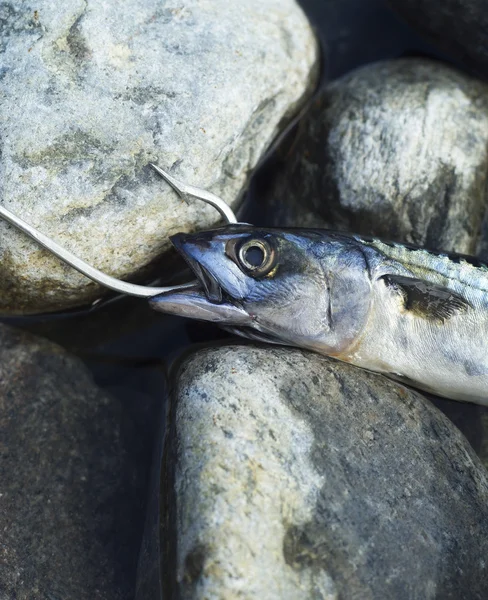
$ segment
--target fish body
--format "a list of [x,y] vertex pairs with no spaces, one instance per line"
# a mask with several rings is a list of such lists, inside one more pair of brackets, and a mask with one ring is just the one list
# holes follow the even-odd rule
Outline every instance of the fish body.
[[[373,299],[369,317],[360,339],[341,359],[356,365],[385,374],[435,394],[454,399],[488,404],[488,266],[468,258],[444,253],[437,254],[424,249],[405,246],[401,244],[386,244],[378,240],[367,241],[356,239],[376,252],[379,260],[371,278]],[[401,277],[418,280],[426,297],[419,308],[408,301],[401,286],[397,289],[391,281],[405,282]],[[389,273],[402,273],[400,278],[389,278]],[[448,294],[444,295],[439,290],[446,290]]]
[[424,249],[325,230],[263,229],[245,225],[233,225],[211,231],[173,237],[172,241],[198,277],[200,285],[191,290],[158,295],[151,300],[152,307],[165,312],[215,322],[241,335],[254,339],[306,348],[390,377],[447,398],[488,404],[488,267],[462,256],[430,252]]

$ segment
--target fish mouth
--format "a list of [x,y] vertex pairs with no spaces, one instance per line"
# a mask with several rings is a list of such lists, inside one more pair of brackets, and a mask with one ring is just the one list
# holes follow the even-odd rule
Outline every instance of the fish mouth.
[[218,304],[222,303],[223,299],[223,292],[222,288],[215,277],[195,258],[185,250],[185,246],[186,234],[176,234],[170,238],[173,245],[189,266],[197,278],[207,297],[210,302]]
[[188,236],[184,234],[176,234],[170,238],[174,246],[192,270],[198,280],[195,284],[184,289],[172,290],[156,295],[149,300],[151,307],[163,313],[216,323],[222,326],[227,325],[234,327],[251,327],[253,323],[253,318],[240,303],[234,300],[219,283],[217,279],[198,259],[198,255],[208,247],[204,238],[200,236],[195,245],[195,236]]
[[202,265],[196,260],[191,257],[184,255],[186,261],[196,276],[204,291],[209,301],[219,304],[222,303],[223,297],[222,289],[221,287],[213,275]]

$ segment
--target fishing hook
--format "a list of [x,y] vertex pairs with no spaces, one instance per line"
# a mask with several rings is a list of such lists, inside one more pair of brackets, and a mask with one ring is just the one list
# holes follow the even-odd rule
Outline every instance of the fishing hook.
[[229,224],[237,224],[238,221],[232,209],[227,205],[223,199],[208,191],[186,184],[182,181],[178,180],[155,164],[150,163],[150,166],[175,190],[182,199],[188,202],[188,198],[193,197],[202,200],[215,208]]
[[[90,279],[105,287],[123,294],[139,297],[144,297],[148,298],[160,294],[194,287],[195,282],[163,287],[152,287],[128,283],[112,277],[93,267],[21,219],[4,207],[0,205],[0,217],[23,232],[63,261]],[[156,165],[151,163],[151,167],[186,201],[191,197],[201,200],[217,209],[227,223],[234,224],[238,222],[234,213],[224,200],[209,191],[185,184],[174,177]]]

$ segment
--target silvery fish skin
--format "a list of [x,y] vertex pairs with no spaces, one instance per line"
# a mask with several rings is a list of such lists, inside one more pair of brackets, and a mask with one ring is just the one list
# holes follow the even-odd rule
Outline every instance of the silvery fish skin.
[[234,225],[193,235],[178,234],[171,240],[193,269],[201,284],[194,289],[160,295],[151,300],[152,308],[170,313],[215,322],[237,333],[254,339],[306,348],[399,380],[444,397],[488,405],[488,267],[474,263],[467,257],[430,252],[424,249],[323,230],[262,229],[244,225]]

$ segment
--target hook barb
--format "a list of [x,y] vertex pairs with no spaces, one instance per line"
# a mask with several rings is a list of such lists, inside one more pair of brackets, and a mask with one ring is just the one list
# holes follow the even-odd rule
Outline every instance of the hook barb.
[[213,206],[229,224],[236,224],[238,221],[234,213],[227,203],[222,199],[214,194],[206,190],[189,185],[175,178],[156,164],[150,163],[150,166],[176,191],[181,198],[187,201],[190,196],[201,200]]

